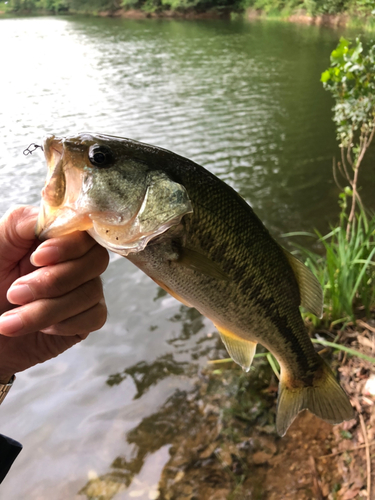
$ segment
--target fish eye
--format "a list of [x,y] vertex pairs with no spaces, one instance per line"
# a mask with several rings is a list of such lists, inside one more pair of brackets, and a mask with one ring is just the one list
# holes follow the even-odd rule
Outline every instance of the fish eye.
[[89,148],[88,157],[91,164],[97,167],[103,168],[107,167],[111,165],[113,161],[113,157],[111,151],[108,147],[95,145]]

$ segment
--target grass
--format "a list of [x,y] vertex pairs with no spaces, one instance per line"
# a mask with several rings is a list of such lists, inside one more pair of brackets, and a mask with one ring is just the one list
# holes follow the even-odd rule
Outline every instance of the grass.
[[[330,347],[337,351],[343,351],[347,353],[352,356],[355,356],[375,364],[375,358],[366,355],[356,350],[337,343],[328,341],[320,337],[317,339],[310,339],[314,344],[318,344],[323,346]],[[280,368],[278,363],[275,357],[269,352],[265,352],[263,353],[258,353],[253,357],[266,357],[269,363],[277,378],[280,379]],[[226,358],[222,359],[210,360],[209,359],[208,364],[219,364],[233,362],[232,358]],[[219,374],[222,372],[219,370],[215,370],[211,373]]]
[[[375,216],[368,218],[363,210],[354,218],[351,236],[347,240],[346,231],[347,220],[344,213],[341,214],[339,226],[331,230],[327,235],[323,236],[317,232],[319,244],[325,252],[321,255],[316,253],[301,246],[294,245],[299,249],[300,254],[305,262],[321,283],[324,293],[324,310],[323,319],[319,320],[311,315],[307,314],[316,327],[321,322],[328,324],[351,321],[355,322],[356,313],[360,307],[365,310],[365,314],[369,317],[371,309],[375,303]],[[315,236],[309,233],[290,233],[286,236],[302,235]]]

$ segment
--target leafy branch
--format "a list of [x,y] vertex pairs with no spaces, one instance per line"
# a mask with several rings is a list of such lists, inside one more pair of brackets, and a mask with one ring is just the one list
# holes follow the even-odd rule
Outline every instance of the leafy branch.
[[364,208],[358,190],[358,180],[359,168],[366,152],[374,138],[375,130],[375,44],[371,46],[366,55],[361,41],[357,38],[354,44],[342,37],[337,47],[331,54],[331,67],[322,73],[321,79],[325,89],[331,92],[336,102],[334,108],[334,120],[337,130],[337,137],[341,151],[341,160],[337,165],[340,172],[349,184],[350,188],[346,189],[346,193],[351,195],[352,201],[346,229],[346,235],[348,240],[351,234],[357,203]]

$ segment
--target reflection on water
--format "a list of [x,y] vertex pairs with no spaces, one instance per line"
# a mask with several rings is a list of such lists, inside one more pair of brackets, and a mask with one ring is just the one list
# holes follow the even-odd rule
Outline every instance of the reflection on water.
[[[16,203],[38,204],[47,169],[39,152],[25,158],[21,151],[47,134],[63,135],[88,130],[129,137],[162,146],[199,162],[233,186],[249,201],[276,237],[286,231],[319,229],[324,232],[338,214],[337,193],[331,174],[332,156],[337,152],[331,113],[332,102],[318,80],[329,61],[329,55],[341,33],[315,27],[268,22],[190,21],[98,19],[73,17],[0,19],[1,64],[0,149],[1,214]],[[159,490],[166,499],[170,490],[178,499],[209,487],[217,480],[225,491],[246,482],[246,452],[223,447],[229,470],[211,450],[225,436],[235,441],[236,425],[249,429],[255,417],[257,426],[272,427],[274,396],[272,392],[266,411],[246,388],[242,392],[245,401],[237,408],[237,398],[228,397],[228,407],[224,412],[211,392],[211,410],[203,416],[198,387],[211,387],[201,373],[218,340],[211,323],[193,310],[180,305],[122,257],[114,256],[103,278],[110,318],[104,328],[56,359],[21,374],[0,411],[0,430],[24,443],[24,448],[0,490],[6,500],[69,499],[99,496],[87,488],[104,480],[116,500],[140,497],[153,496],[163,468]],[[363,198],[372,208],[375,179],[370,169],[375,153],[371,151],[362,170]],[[215,391],[234,387],[228,379],[218,376]],[[235,412],[236,423],[226,424],[226,411]],[[212,432],[203,427],[212,418]]]
[[110,374],[106,383],[110,386],[120,384],[128,375],[132,378],[137,390],[134,399],[140,398],[151,386],[155,385],[161,380],[172,375],[181,375],[186,373],[188,376],[187,368],[190,368],[190,374],[193,374],[192,365],[186,362],[176,362],[173,358],[173,354],[169,353],[160,357],[151,364],[142,361],[131,367],[125,369],[120,373]]
[[171,339],[167,342],[177,347],[180,345],[182,341],[186,341],[196,334],[204,327],[201,314],[195,309],[183,305],[179,307],[179,312],[172,316],[169,321],[177,323],[182,323],[182,328],[181,332],[178,336]]

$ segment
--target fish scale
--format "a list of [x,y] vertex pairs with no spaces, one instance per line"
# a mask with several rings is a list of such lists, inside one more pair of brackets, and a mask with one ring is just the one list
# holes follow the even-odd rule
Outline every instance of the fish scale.
[[128,139],[99,134],[87,133],[61,139],[50,137],[45,140],[44,148],[49,170],[36,232],[42,238],[60,236],[75,229],[86,230],[103,246],[126,257],[168,292],[183,303],[196,308],[214,323],[231,357],[248,372],[258,342],[275,354],[281,368],[276,429],[283,436],[300,410],[307,409],[330,423],[338,423],[353,417],[353,410],[347,397],[328,366],[316,352],[307,333],[299,309],[300,304],[319,316],[322,309],[322,291],[316,279],[306,267],[277,243],[251,208],[234,190],[204,168],[189,160],[166,150]]

